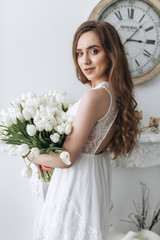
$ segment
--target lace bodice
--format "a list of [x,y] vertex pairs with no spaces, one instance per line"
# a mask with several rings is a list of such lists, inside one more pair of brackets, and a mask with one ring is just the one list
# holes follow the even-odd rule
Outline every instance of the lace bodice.
[[91,154],[95,154],[101,144],[106,137],[112,125],[113,124],[118,112],[115,98],[114,97],[109,89],[109,85],[108,82],[104,82],[100,84],[95,88],[99,88],[102,87],[106,89],[110,95],[110,105],[108,111],[103,118],[99,119],[96,124],[92,130],[90,135],[85,145],[84,144],[83,152],[86,153]]

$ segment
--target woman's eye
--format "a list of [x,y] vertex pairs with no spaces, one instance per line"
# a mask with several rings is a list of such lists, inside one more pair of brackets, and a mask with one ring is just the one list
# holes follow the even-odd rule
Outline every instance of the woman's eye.
[[77,52],[76,55],[78,56],[82,56],[84,54],[81,52]]
[[96,49],[94,49],[89,53],[93,54],[97,54],[98,52],[98,50]]

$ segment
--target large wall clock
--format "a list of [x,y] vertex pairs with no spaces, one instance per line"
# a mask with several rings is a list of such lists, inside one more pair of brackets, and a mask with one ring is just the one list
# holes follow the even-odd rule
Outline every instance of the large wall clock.
[[110,23],[115,27],[119,34],[121,38],[128,60],[134,84],[138,84],[147,81],[155,76],[160,70],[160,0],[101,0],[93,10],[89,16],[89,20],[106,21]]

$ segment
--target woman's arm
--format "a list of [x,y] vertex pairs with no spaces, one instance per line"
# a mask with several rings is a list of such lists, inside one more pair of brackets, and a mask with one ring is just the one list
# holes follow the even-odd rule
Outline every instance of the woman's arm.
[[109,94],[106,94],[106,90],[102,89],[97,89],[88,91],[82,98],[74,121],[72,126],[72,130],[71,134],[67,136],[65,141],[63,145],[63,150],[69,152],[70,156],[71,165],[67,165],[63,163],[59,156],[61,154],[57,153],[56,152],[57,157],[54,156],[49,154],[40,154],[38,157],[34,158],[33,163],[57,168],[67,168],[71,166],[77,158],[82,151],[83,148],[90,134],[98,119],[99,119],[105,115],[105,114],[108,110],[110,102],[110,98]]

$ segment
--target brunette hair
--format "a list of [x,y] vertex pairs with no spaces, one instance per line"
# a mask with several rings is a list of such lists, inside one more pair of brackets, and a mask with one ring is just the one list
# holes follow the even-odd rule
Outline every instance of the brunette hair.
[[115,157],[123,155],[129,155],[133,149],[136,144],[139,133],[139,120],[136,115],[135,111],[137,104],[133,96],[133,84],[128,64],[122,43],[118,34],[114,27],[110,24],[106,22],[86,21],[78,28],[74,36],[73,45],[73,58],[75,63],[77,76],[82,83],[86,83],[90,84],[90,82],[85,76],[82,72],[77,62],[77,56],[76,52],[78,41],[82,34],[86,32],[91,31],[95,32],[98,36],[100,40],[107,57],[108,64],[108,68],[106,72],[106,75],[108,79],[110,88],[116,100],[118,109],[118,113],[117,117],[115,121],[115,132],[110,144],[109,149],[114,153]]

